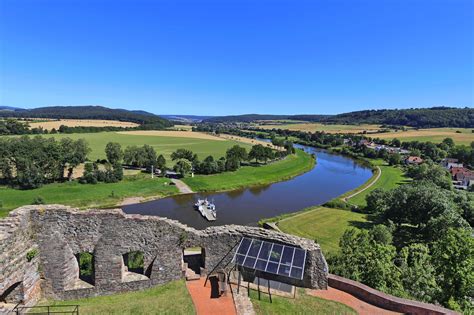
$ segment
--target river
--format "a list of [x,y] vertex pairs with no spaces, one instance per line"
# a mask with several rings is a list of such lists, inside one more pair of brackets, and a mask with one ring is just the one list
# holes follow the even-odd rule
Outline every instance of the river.
[[[289,180],[268,185],[217,193],[200,193],[174,196],[143,203],[124,206],[122,208],[125,213],[132,214],[153,215],[166,217],[177,220],[187,225],[199,229],[203,229],[210,226],[231,224],[248,225],[255,226],[260,219],[273,217],[281,214],[295,212],[310,206],[320,205],[332,199],[365,183],[372,175],[371,170],[351,159],[340,155],[332,154],[326,151],[305,146],[295,145],[309,153],[314,153],[317,157],[317,164],[312,170]],[[206,198],[215,202],[217,210],[217,221],[209,222],[201,216],[199,212],[193,209],[193,205],[198,198]]]

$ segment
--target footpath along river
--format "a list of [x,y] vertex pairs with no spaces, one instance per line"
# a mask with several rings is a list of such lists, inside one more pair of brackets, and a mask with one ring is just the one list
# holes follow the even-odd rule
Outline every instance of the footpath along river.
[[[162,216],[177,220],[187,225],[200,229],[210,226],[231,224],[250,225],[256,225],[260,219],[273,217],[281,214],[295,212],[310,206],[320,205],[346,192],[356,188],[366,182],[372,175],[371,170],[351,159],[340,155],[332,154],[322,150],[300,145],[294,146],[317,156],[317,162],[314,168],[308,172],[289,180],[268,185],[217,193],[199,193],[174,196],[143,203],[122,206],[124,213]],[[217,212],[217,221],[209,222],[200,215],[193,207],[198,198],[206,198],[216,204]]]

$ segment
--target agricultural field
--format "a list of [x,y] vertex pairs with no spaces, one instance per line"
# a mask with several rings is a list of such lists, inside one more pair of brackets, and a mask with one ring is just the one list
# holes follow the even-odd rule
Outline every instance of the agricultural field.
[[[74,300],[62,301],[43,301],[38,305],[79,305],[79,312],[82,314],[118,314],[122,315],[135,314],[195,314],[194,306],[183,279],[165,284],[148,289],[132,292]],[[40,310],[34,310],[39,312]]]
[[268,184],[273,182],[285,180],[305,172],[311,170],[315,162],[314,158],[310,155],[298,149],[294,155],[290,155],[283,159],[266,165],[262,165],[258,167],[254,166],[244,166],[234,172],[228,172],[212,175],[197,175],[193,177],[187,177],[182,180],[195,191],[220,191],[237,189],[251,186]]
[[470,145],[474,140],[474,134],[473,129],[469,128],[434,128],[430,129],[426,129],[412,130],[394,132],[382,133],[378,133],[367,135],[374,138],[378,138],[390,140],[396,138],[402,141],[429,141],[435,143],[440,143],[444,139],[449,137],[454,140],[455,144],[462,145]]
[[130,122],[119,121],[115,120],[104,120],[68,119],[52,120],[38,119],[37,121],[35,120],[29,122],[30,128],[37,128],[41,127],[46,130],[57,129],[62,125],[69,127],[124,127],[134,127],[138,126],[138,124]]
[[150,197],[157,198],[177,194],[179,190],[173,185],[169,185],[170,180],[165,178],[157,178],[151,179],[149,175],[145,174],[139,174],[134,176],[125,176],[121,182],[113,183],[81,184],[75,181],[71,182],[48,184],[36,189],[28,190],[23,190],[15,189],[4,186],[0,186],[0,200],[3,204],[0,208],[0,217],[6,216],[10,210],[25,205],[32,204],[36,198],[41,197],[44,203],[49,204],[62,204],[81,208],[98,207],[112,207],[121,203],[125,198],[132,197],[139,197],[143,198]]
[[91,151],[88,156],[91,161],[105,158],[105,147],[108,142],[119,142],[124,150],[127,146],[135,145],[140,146],[147,144],[151,146],[156,150],[158,154],[163,154],[170,164],[170,154],[180,148],[185,148],[191,150],[198,155],[199,159],[203,159],[209,155],[212,155],[217,158],[224,156],[227,149],[236,144],[238,144],[249,149],[251,145],[238,142],[237,141],[227,140],[202,133],[178,131],[131,131],[127,132],[122,132],[79,133],[75,134],[56,134],[42,135],[46,137],[53,137],[57,139],[66,138],[78,139],[82,138],[87,141],[91,149]]
[[360,133],[365,131],[368,132],[376,132],[381,129],[379,125],[371,125],[367,124],[357,125],[330,124],[312,123],[292,123],[290,124],[259,125],[258,127],[264,129],[285,129],[297,131],[303,131],[310,132],[323,131],[327,133]]
[[320,206],[306,210],[291,216],[288,216],[277,222],[277,225],[283,232],[314,240],[319,243],[325,255],[336,253],[339,249],[339,240],[346,229],[351,227],[358,228],[363,227],[368,225],[367,219],[365,214],[358,213],[345,210],[329,208]]

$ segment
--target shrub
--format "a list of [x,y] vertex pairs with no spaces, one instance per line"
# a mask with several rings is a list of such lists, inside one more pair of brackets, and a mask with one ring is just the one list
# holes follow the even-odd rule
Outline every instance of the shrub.
[[334,199],[325,203],[323,206],[330,208],[337,208],[346,210],[350,210],[351,209],[350,205],[343,201],[339,199]]
[[43,197],[39,196],[35,197],[35,198],[32,203],[34,205],[40,205],[45,204],[45,201]]
[[29,251],[28,251],[26,255],[26,258],[28,262],[30,262],[37,256],[39,252],[38,249],[33,249]]

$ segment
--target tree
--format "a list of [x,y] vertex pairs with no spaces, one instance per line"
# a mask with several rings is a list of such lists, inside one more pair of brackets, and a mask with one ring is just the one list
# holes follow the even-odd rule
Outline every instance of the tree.
[[372,234],[364,230],[360,231],[353,229],[348,229],[343,235],[340,241],[340,253],[328,259],[333,273],[357,281],[361,282],[373,288],[392,294],[403,295],[403,289],[400,279],[400,273],[398,269],[394,264],[396,253],[395,247],[390,244],[386,244],[378,242],[374,239]]
[[240,167],[242,161],[244,161],[248,159],[248,154],[245,148],[242,147],[238,145],[234,145],[234,146],[227,150],[226,153],[226,160],[232,159],[233,160],[238,162],[238,164],[237,168]]
[[446,138],[444,139],[443,139],[442,143],[449,147],[450,148],[454,147],[455,145],[454,140],[451,138]]
[[427,162],[420,165],[412,165],[408,167],[406,174],[410,177],[418,181],[423,180],[432,182],[438,186],[447,189],[452,189],[452,183],[451,178],[448,172],[444,168],[439,165],[435,164],[431,162]]
[[157,160],[157,154],[153,147],[150,146],[145,144],[141,149],[142,162],[143,162],[142,166],[144,167],[149,171],[150,171],[152,166],[156,168]]
[[262,159],[263,157],[264,162],[267,163],[267,160],[271,160],[274,159],[275,156],[272,149],[269,147],[264,147],[263,154]]
[[[423,238],[428,241],[438,238],[441,235],[450,227],[465,227],[470,226],[462,216],[465,211],[461,206],[454,201],[455,193],[441,188],[428,181],[418,181],[413,183],[402,185],[384,194],[379,191],[369,195],[370,211],[374,213],[377,221],[386,223],[393,222],[397,228],[396,232],[400,235],[404,234],[411,234],[411,239]],[[378,196],[379,200],[374,199]]]
[[395,138],[393,140],[392,138],[391,145],[395,147],[400,147],[401,145],[401,141],[399,139]]
[[166,160],[162,154],[160,154],[157,158],[156,163],[156,167],[161,170],[164,171],[166,168]]
[[238,159],[234,157],[229,157],[231,158],[227,158],[225,162],[225,170],[230,171],[235,171],[240,167],[240,163]]
[[219,171],[219,166],[212,156],[208,156],[203,162],[199,164],[198,171],[199,173],[204,174],[211,174],[218,173]]
[[105,149],[107,159],[110,163],[114,165],[120,163],[123,158],[123,152],[119,143],[113,142],[108,142]]
[[178,173],[182,176],[184,177],[186,174],[190,173],[192,169],[192,165],[190,161],[186,159],[182,158],[184,159],[179,159],[174,166],[174,171]]
[[67,177],[69,181],[72,180],[72,176],[74,168],[80,164],[85,162],[87,158],[87,154],[91,151],[87,143],[84,139],[79,139],[75,141],[69,138],[63,138],[60,142],[61,147],[62,151],[63,163],[64,167],[68,166],[68,173]]
[[433,261],[438,277],[438,282],[442,289],[439,300],[446,306],[459,311],[466,310],[474,310],[474,306],[469,297],[474,291],[474,239],[471,234],[472,229],[448,229],[446,233],[437,241],[433,244]]
[[393,153],[388,155],[388,161],[389,165],[394,166],[392,165],[397,165],[401,163],[401,155],[397,153]]
[[191,162],[197,160],[197,155],[192,152],[191,150],[184,149],[180,148],[182,149],[178,149],[170,155],[173,161],[181,159],[185,159]]
[[253,146],[252,147],[248,155],[249,159],[255,159],[255,161],[257,164],[259,160],[263,160],[265,156],[265,148],[263,145],[259,144]]
[[432,258],[429,252],[429,248],[423,244],[415,243],[403,248],[400,252],[397,259],[401,273],[401,280],[404,288],[410,297],[420,301],[431,303],[436,302],[436,300],[441,291],[436,280],[436,271],[432,263]]
[[137,167],[141,167],[143,164],[143,158],[141,155],[141,151],[139,147],[135,146],[129,146],[125,149],[124,154],[124,162],[125,164]]
[[385,203],[388,201],[390,192],[384,190],[379,188],[375,189],[366,196],[366,204],[367,204],[365,209],[367,213],[377,214],[380,215],[380,214],[385,212],[388,207],[389,206]]

